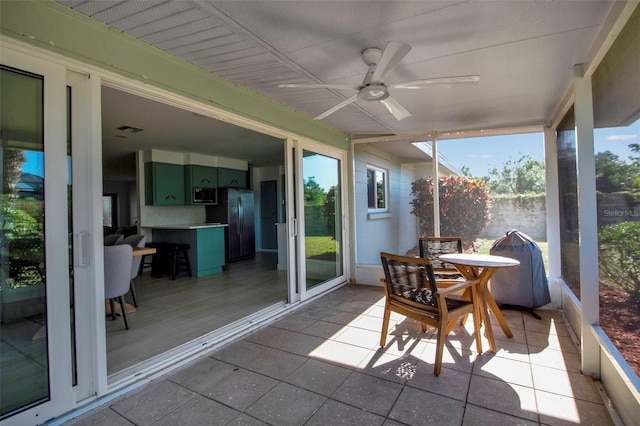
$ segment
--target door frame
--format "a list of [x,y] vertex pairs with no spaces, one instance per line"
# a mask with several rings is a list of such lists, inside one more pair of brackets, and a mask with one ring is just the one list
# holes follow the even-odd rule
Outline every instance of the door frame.
[[[287,222],[289,229],[289,269],[291,276],[295,278],[291,284],[290,294],[296,294],[296,300],[303,301],[346,283],[349,275],[350,259],[348,247],[346,240],[349,236],[349,228],[347,188],[347,152],[339,149],[326,146],[313,141],[300,139],[287,139],[287,182],[288,194],[295,194],[287,198]],[[342,274],[331,279],[310,289],[306,289],[305,241],[304,236],[305,222],[304,205],[303,156],[304,150],[310,151],[336,159],[340,161],[340,195],[342,203],[340,220],[342,232]]]
[[8,43],[2,46],[2,63],[15,69],[43,76],[44,130],[43,128],[45,173],[44,192],[45,206],[57,205],[59,207],[46,209],[44,222],[45,226],[46,298],[47,310],[46,314],[49,390],[49,400],[32,407],[3,420],[3,424],[38,424],[73,408],[75,403],[72,382],[70,311],[68,236],[68,213],[66,204],[59,201],[67,199],[67,170],[66,166],[67,138],[67,108],[59,105],[66,105],[67,80],[65,67],[24,53]]
[[94,178],[102,175],[101,124],[101,81],[100,77],[69,70],[67,74],[68,84],[71,88],[71,123],[73,170],[72,176],[73,198],[73,244],[75,292],[74,296],[75,316],[74,323],[82,326],[75,326],[76,344],[76,365],[78,381],[74,388],[76,403],[107,393],[106,331],[105,326],[105,317],[101,308],[104,304],[104,282],[102,208],[102,180]]

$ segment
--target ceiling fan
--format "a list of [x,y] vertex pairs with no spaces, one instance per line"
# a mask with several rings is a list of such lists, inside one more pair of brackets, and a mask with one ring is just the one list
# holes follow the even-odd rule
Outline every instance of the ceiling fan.
[[314,119],[322,119],[359,99],[365,101],[380,101],[392,115],[399,121],[411,116],[410,112],[404,108],[401,104],[390,96],[389,89],[423,89],[431,85],[478,82],[481,77],[477,75],[459,76],[435,78],[411,81],[387,85],[384,81],[385,77],[400,63],[412,47],[402,42],[389,41],[383,50],[376,48],[367,48],[361,52],[362,59],[369,67],[362,84],[356,86],[336,84],[279,84],[279,88],[320,88],[355,91],[357,93],[316,117]]

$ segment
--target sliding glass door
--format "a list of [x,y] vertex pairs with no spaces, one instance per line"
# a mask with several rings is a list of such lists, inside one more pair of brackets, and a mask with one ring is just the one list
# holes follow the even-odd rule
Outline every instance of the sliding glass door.
[[295,211],[296,216],[293,220],[297,238],[296,242],[297,252],[297,288],[303,300],[346,281],[344,239],[345,232],[343,183],[345,155],[343,151],[335,150],[309,143],[296,142],[292,157],[295,158],[295,172],[291,176],[300,176],[295,181],[296,206]]
[[[90,329],[96,309],[88,304],[95,299],[95,250],[88,249],[90,225],[77,219],[88,214],[90,193],[86,188],[88,169],[87,151],[91,149],[84,136],[76,134],[82,146],[78,151],[83,157],[74,157],[72,132],[88,120],[73,111],[87,111],[87,95],[79,96],[78,81],[89,82],[87,75],[74,79],[65,67],[22,54],[18,49],[3,45],[3,56],[0,65],[0,174],[2,178],[0,197],[0,405],[0,420],[5,424],[41,424],[51,418],[73,409],[77,401],[96,394],[96,329]],[[81,239],[77,230],[79,223],[85,236]],[[83,165],[84,171],[76,173],[77,165]],[[78,258],[84,266],[83,271],[78,268]]]
[[50,366],[46,335],[47,325],[45,241],[44,236],[45,229],[43,107],[44,76],[2,66],[0,73],[1,111],[0,115],[2,170],[1,214],[2,218],[0,264],[0,322],[0,379],[2,383],[0,399],[1,410],[0,415],[4,417],[26,406],[37,404],[50,398],[49,370]]

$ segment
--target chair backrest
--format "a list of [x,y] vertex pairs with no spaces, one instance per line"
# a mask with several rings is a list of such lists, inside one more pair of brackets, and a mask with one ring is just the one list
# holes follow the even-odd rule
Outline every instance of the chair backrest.
[[[122,244],[126,244],[132,247],[145,247],[146,241],[146,236],[142,235],[131,235],[117,242],[118,245]],[[142,256],[137,256],[133,258],[130,279],[133,279],[137,277],[142,259]]]
[[115,244],[123,239],[123,235],[121,234],[110,234],[104,237],[104,245],[106,246],[110,246]]
[[[385,276],[385,284],[387,291],[390,296],[398,296],[414,300],[419,293],[429,289],[431,295],[437,292],[436,281],[431,263],[428,259],[398,255],[381,252],[380,254]],[[437,306],[435,298],[429,304]]]
[[[144,245],[146,241],[146,237],[147,236],[135,234],[137,235],[131,235],[126,237],[121,240],[117,241],[116,245],[117,244],[127,244],[131,246],[132,247],[144,247]],[[144,242],[140,242],[144,240]]]
[[457,269],[451,264],[444,262],[439,259],[439,256],[444,254],[463,253],[461,237],[419,237],[419,254],[421,258],[429,259],[435,271],[451,271],[457,274]]
[[123,295],[129,291],[130,283],[130,278],[132,262],[132,248],[127,244],[118,244],[120,245],[104,246],[104,271],[105,293],[105,299],[111,299]]

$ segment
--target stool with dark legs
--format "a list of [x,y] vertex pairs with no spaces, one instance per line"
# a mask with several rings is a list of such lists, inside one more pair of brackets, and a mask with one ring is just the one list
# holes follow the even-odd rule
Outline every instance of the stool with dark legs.
[[192,274],[188,253],[190,247],[189,244],[173,244],[171,249],[172,253],[172,267],[171,271],[172,275],[172,280],[175,280],[177,274],[185,271],[190,278]]
[[155,242],[153,244],[157,251],[153,258],[152,265],[152,271],[151,273],[153,277],[159,277],[168,272],[171,276],[171,280],[175,280],[178,274],[185,272],[191,278],[192,272],[188,252],[190,245],[185,243]]

